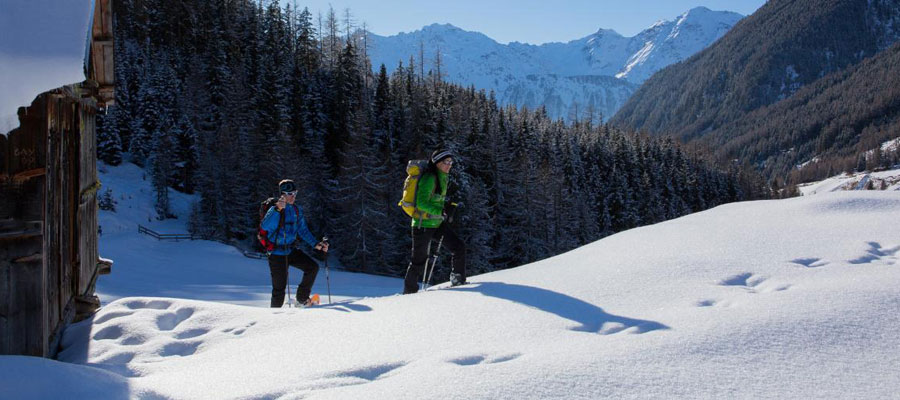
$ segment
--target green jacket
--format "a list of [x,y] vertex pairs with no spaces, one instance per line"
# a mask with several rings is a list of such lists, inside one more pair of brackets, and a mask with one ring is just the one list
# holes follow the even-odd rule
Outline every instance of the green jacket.
[[[412,227],[431,228],[435,228],[439,227],[443,220],[443,209],[449,181],[449,175],[438,170],[435,174],[431,172],[423,174],[418,183],[416,197],[416,208],[427,214],[422,218],[413,218],[412,223]],[[442,190],[437,194],[435,188],[436,178],[440,180]]]

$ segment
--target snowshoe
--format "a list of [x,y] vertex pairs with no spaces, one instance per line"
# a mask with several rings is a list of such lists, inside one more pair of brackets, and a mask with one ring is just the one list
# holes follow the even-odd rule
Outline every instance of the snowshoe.
[[455,273],[451,273],[450,275],[450,279],[451,287],[453,287],[466,284],[467,282],[464,277],[460,274]]
[[295,302],[295,306],[298,308],[305,308],[318,305],[320,304],[320,298],[318,294],[313,294],[311,297],[303,301],[298,298]]

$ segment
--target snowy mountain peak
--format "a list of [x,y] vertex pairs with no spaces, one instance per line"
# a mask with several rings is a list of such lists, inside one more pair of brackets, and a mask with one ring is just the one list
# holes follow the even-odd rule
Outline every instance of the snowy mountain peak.
[[712,14],[716,12],[704,6],[699,6],[691,9],[682,14],[682,17],[689,15],[708,14]]
[[615,76],[636,83],[641,83],[657,71],[671,64],[685,59],[698,52],[722,36],[743,17],[739,14],[726,11],[713,11],[705,7],[697,7],[682,14],[672,21],[665,21],[656,24],[632,38],[628,46],[629,56],[623,67]]
[[466,31],[449,23],[439,24],[441,23],[433,23],[422,28],[422,31],[427,32],[433,33],[454,32],[466,32]]
[[624,36],[612,29],[599,28],[597,32],[588,37],[592,39],[607,37],[616,37],[621,38]]
[[[427,45],[430,40],[440,40],[444,41],[463,40],[466,38],[475,38],[489,42],[497,43],[487,36],[479,32],[467,31],[454,25],[447,23],[444,24],[434,23],[412,32],[406,33],[401,33],[389,38],[396,38],[401,41],[410,38],[415,38],[417,45],[420,38]],[[387,39],[386,37],[370,34],[370,36],[382,39]]]
[[[658,70],[693,55],[719,38],[741,19],[741,15],[731,12],[712,11],[705,7],[696,7],[671,20],[662,20],[633,37],[626,37],[611,29],[599,29],[593,34],[564,43],[550,43],[535,45],[513,42],[507,45],[501,44],[483,34],[464,30],[451,24],[432,24],[414,32],[387,37],[372,35],[372,65],[377,69],[380,65],[395,66],[401,61],[405,63],[412,57],[418,59],[423,44],[426,71],[432,67],[438,47],[442,54],[442,71],[448,81],[496,92],[500,103],[535,108],[544,106],[552,117],[570,118],[577,111],[591,108],[607,117],[612,116],[640,84]],[[613,79],[594,79],[606,76]]]

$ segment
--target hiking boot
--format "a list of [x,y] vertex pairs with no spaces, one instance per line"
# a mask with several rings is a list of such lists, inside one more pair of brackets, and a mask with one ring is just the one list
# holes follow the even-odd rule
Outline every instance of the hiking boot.
[[465,279],[461,274],[455,273],[451,273],[450,275],[450,279],[451,287],[462,285],[467,283]]
[[312,296],[301,302],[298,298],[295,303],[296,307],[301,308],[303,308],[318,305],[320,304],[320,298],[318,294],[313,294]]

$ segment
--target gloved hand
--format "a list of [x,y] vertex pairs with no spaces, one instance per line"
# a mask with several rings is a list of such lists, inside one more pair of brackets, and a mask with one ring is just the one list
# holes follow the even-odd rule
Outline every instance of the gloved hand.
[[323,240],[316,244],[314,248],[318,250],[322,251],[326,253],[328,252],[329,244],[327,240]]
[[324,237],[321,241],[314,246],[314,257],[321,261],[325,261],[327,259],[327,255],[329,247],[328,237]]
[[313,256],[317,259],[321,261],[325,261],[327,258],[327,252],[320,249],[314,249],[313,252]]
[[443,211],[443,218],[447,223],[452,223],[458,203],[451,202],[446,204]]

